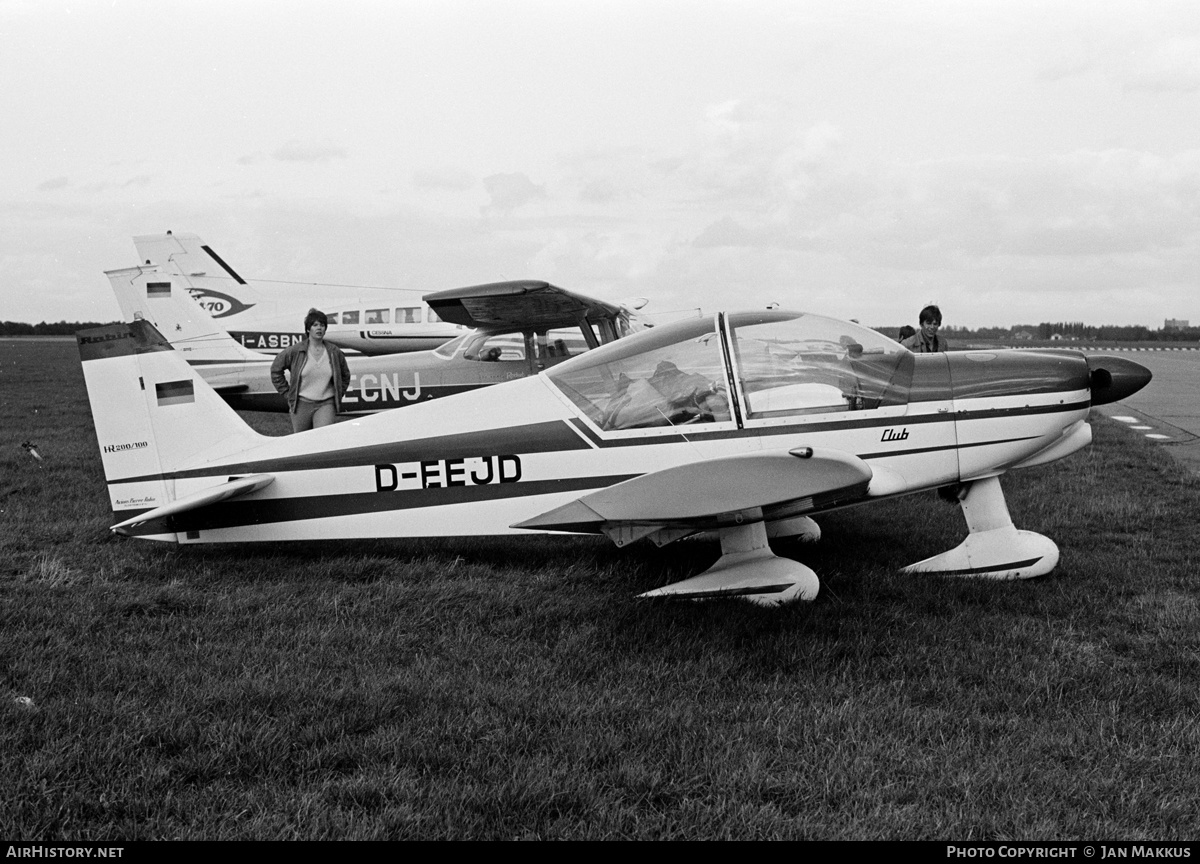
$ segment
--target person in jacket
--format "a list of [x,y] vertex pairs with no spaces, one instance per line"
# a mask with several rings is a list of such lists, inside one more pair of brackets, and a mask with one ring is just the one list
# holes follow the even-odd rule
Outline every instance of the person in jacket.
[[915,353],[932,353],[949,350],[945,340],[939,336],[939,331],[942,321],[942,315],[939,308],[935,305],[928,305],[922,309],[919,315],[920,329],[913,335],[901,341],[902,345]]
[[349,385],[350,373],[347,362],[341,350],[323,339],[329,324],[327,316],[319,310],[310,309],[304,321],[306,338],[289,346],[277,355],[271,366],[271,380],[277,391],[287,399],[294,433],[332,424],[341,406],[341,400]]

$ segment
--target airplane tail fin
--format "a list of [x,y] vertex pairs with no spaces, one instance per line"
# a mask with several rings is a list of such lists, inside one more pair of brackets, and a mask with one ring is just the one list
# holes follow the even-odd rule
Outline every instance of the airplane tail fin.
[[153,266],[130,268],[105,272],[126,320],[145,320],[154,324],[158,330],[187,361],[192,364],[233,363],[250,361],[261,362],[263,356],[244,347],[198,304],[190,294],[190,282],[187,277]]
[[195,233],[168,233],[159,235],[142,235],[132,238],[142,266],[156,266],[188,280],[192,291],[202,297],[205,311],[216,319],[231,317],[252,307],[264,303],[264,298]]
[[[250,428],[190,367],[148,320],[138,320],[77,332],[77,341],[97,438],[114,513],[125,519],[176,501],[175,482],[190,469],[214,460],[231,458],[268,440]],[[177,540],[175,533],[151,535],[154,539]]]

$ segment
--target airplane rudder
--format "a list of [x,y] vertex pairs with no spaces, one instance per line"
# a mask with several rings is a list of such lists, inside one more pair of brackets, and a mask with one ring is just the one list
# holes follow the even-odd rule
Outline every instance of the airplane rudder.
[[81,332],[77,335],[87,391],[108,480],[170,472],[194,456],[215,447],[235,448],[254,445],[261,438],[204,382],[148,321],[139,320]]
[[167,490],[163,480],[156,438],[149,415],[144,393],[146,380],[139,367],[138,348],[147,338],[135,324],[117,324],[81,331],[76,334],[84,378],[102,463],[114,513],[120,514],[136,509],[144,502],[150,507],[166,501]]

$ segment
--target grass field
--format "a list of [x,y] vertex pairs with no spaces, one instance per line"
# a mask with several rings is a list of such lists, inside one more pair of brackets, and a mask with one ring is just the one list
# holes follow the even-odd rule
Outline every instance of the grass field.
[[[632,595],[704,569],[718,552],[703,542],[620,550],[594,538],[392,541],[187,548],[115,537],[74,343],[0,343],[0,804],[0,837],[16,840],[374,838],[1189,839],[1200,824],[1200,590],[1196,582],[1200,486],[1151,445],[1097,417],[1095,446],[1062,462],[1013,474],[1003,480],[1016,523],[1056,539],[1063,556],[1055,573],[1026,583],[993,583],[900,575],[896,568],[954,545],[965,532],[960,513],[931,493],[822,516],[825,538],[813,547],[780,549],[812,565],[823,581],[818,601],[771,611],[735,601],[693,604],[636,601]],[[254,418],[264,431],[285,432],[286,417]],[[39,463],[21,445],[38,444]]]

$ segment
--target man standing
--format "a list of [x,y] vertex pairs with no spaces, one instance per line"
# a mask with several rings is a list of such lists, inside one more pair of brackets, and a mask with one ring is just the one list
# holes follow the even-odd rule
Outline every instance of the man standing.
[[942,315],[938,306],[930,304],[922,309],[919,316],[920,329],[913,335],[903,340],[901,344],[915,353],[934,353],[949,350],[946,341],[940,337],[938,332],[942,322]]

